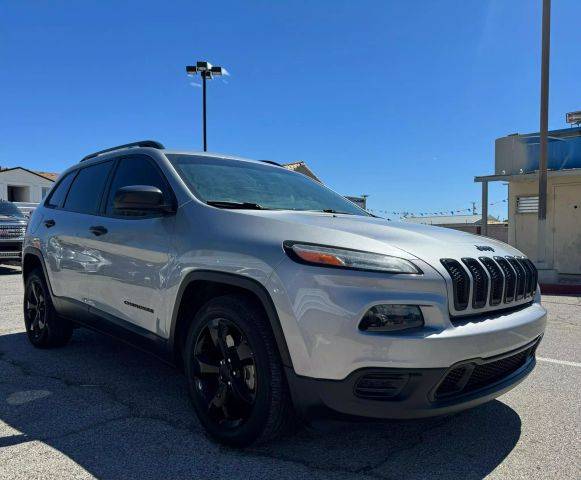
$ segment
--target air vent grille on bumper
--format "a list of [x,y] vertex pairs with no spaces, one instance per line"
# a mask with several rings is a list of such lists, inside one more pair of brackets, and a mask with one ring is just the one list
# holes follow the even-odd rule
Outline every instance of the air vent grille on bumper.
[[500,359],[481,363],[468,363],[452,368],[440,383],[435,393],[436,400],[446,399],[470,393],[490,386],[503,380],[533,360],[539,338],[533,344],[518,352]]
[[532,301],[536,292],[538,276],[536,268],[529,259],[509,256],[505,257],[494,256],[494,258],[488,257],[471,258],[467,257],[462,258],[462,263],[454,259],[446,258],[440,260],[442,264],[450,276],[452,283],[453,306],[456,313],[466,311],[470,303],[473,311],[469,311],[460,315],[479,313],[479,311],[490,309],[498,310],[511,307],[511,302],[518,302],[524,304]]

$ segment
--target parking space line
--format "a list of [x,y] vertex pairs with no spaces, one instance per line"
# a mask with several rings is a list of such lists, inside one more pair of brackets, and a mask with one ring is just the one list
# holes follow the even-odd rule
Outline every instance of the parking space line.
[[554,359],[541,357],[537,357],[537,360],[543,362],[552,363],[576,367],[581,367],[581,363]]

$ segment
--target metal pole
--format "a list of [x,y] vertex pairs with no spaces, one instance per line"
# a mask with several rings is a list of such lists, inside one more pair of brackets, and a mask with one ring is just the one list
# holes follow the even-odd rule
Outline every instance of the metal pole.
[[486,236],[488,235],[488,181],[482,181],[482,216],[481,235]]
[[549,92],[549,70],[550,48],[550,18],[551,0],[543,0],[542,25],[542,48],[541,71],[541,88],[540,111],[540,150],[539,173],[539,195],[538,218],[538,232],[537,259],[539,263],[544,264],[546,260],[546,225],[547,203],[547,151]]
[[206,72],[202,72],[203,94],[203,151],[207,151],[207,147],[206,126]]

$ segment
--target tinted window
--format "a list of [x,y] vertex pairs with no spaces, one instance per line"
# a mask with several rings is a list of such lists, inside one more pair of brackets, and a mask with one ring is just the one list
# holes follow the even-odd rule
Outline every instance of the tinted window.
[[159,171],[148,157],[135,156],[122,159],[119,163],[111,184],[109,196],[106,210],[108,215],[125,216],[139,216],[140,212],[128,212],[118,211],[113,208],[115,193],[121,188],[126,186],[143,185],[158,187],[163,193],[167,190],[164,179]]
[[203,157],[181,154],[168,154],[167,156],[190,189],[200,200],[210,203],[221,203],[223,208],[228,208],[229,203],[233,209],[245,204],[251,204],[264,209],[335,212],[356,215],[368,215],[366,212],[336,193],[302,174],[288,171],[284,169],[253,162]]
[[77,172],[74,171],[67,174],[59,183],[52,192],[46,206],[56,207],[60,207],[62,205],[71,184]]
[[113,162],[110,161],[84,168],[80,170],[72,185],[65,202],[64,209],[82,213],[94,214],[98,212],[101,197]]

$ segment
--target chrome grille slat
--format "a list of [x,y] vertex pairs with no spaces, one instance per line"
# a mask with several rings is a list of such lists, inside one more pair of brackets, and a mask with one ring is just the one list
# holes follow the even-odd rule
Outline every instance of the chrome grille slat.
[[17,225],[0,225],[0,239],[16,239],[23,238],[25,234],[26,228],[25,226]]

